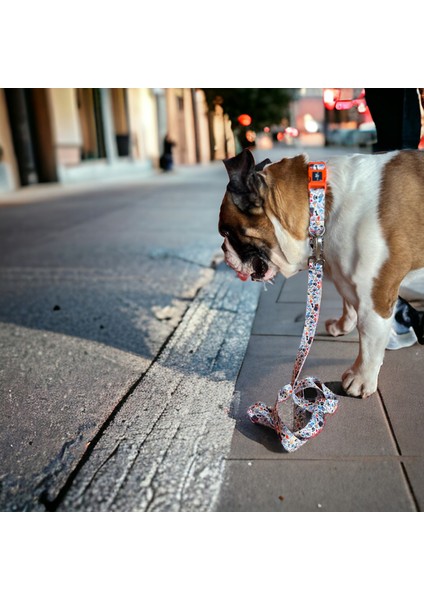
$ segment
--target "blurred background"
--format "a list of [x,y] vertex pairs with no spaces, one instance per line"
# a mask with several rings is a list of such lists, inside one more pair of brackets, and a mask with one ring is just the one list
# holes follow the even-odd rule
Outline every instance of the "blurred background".
[[0,193],[13,191],[22,187],[52,182],[66,183],[92,181],[150,173],[161,168],[166,136],[171,143],[173,165],[188,165],[210,162],[232,156],[245,147],[268,149],[284,146],[329,146],[360,147],[364,152],[376,142],[376,131],[362,89],[352,88],[104,88],[0,88]]

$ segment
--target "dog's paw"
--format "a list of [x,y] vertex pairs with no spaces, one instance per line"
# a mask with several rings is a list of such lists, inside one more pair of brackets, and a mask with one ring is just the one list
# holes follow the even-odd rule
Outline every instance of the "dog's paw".
[[350,395],[356,397],[366,398],[372,395],[377,389],[377,381],[372,377],[365,373],[365,374],[359,369],[352,367],[345,372],[342,376],[342,385],[344,390]]
[[325,322],[325,327],[328,334],[334,337],[345,335],[351,332],[354,328],[356,324],[350,324],[347,326],[342,318],[340,319],[330,319]]
[[340,328],[338,319],[330,319],[326,321],[325,322],[325,327],[328,334],[332,336],[336,337],[340,335],[344,335]]

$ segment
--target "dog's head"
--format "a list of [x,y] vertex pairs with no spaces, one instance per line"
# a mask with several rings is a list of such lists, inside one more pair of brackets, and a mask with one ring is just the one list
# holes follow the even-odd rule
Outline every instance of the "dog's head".
[[[281,182],[279,178],[280,174],[293,169],[294,159],[288,159],[272,164],[268,159],[255,166],[253,155],[249,150],[245,150],[236,157],[223,161],[229,177],[229,181],[221,207],[219,221],[219,232],[224,238],[223,249],[226,263],[235,270],[239,278],[244,281],[250,278],[254,281],[271,281],[279,271],[288,277],[303,268],[308,214],[307,201],[301,209],[302,215],[301,233],[294,231],[291,222],[296,211],[284,205],[290,202],[291,195],[298,195],[298,190],[289,189],[292,183],[288,184],[289,194],[278,194],[277,190]],[[304,166],[304,157],[299,157]],[[291,173],[289,179],[294,181]],[[297,222],[295,228],[300,229]]]
[[224,164],[230,179],[221,207],[219,222],[219,232],[224,238],[223,249],[226,263],[235,270],[239,278],[243,280],[251,279],[257,281],[266,281],[271,279],[277,274],[277,268],[270,262],[270,248],[276,244],[275,234],[270,222],[263,209],[265,189],[266,184],[261,175],[261,170],[271,161],[267,160],[255,166],[254,158],[250,151],[246,150],[235,157],[225,160]]

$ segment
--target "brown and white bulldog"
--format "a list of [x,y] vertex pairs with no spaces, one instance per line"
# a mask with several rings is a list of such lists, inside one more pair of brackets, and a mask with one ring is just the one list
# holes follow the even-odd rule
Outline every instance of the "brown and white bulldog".
[[[343,299],[343,313],[340,319],[326,321],[327,332],[334,336],[347,334],[357,326],[360,338],[359,353],[354,363],[342,376],[343,387],[349,395],[367,397],[376,391],[378,376],[389,337],[395,304],[401,282],[410,272],[424,267],[424,153],[412,150],[372,155],[357,154],[328,159],[327,167],[326,217],[324,243],[325,275],[331,278]],[[269,281],[279,272],[288,277],[308,268],[309,240],[308,157],[302,155],[272,163],[268,160],[256,166],[251,151],[245,150],[240,154],[223,162],[230,178],[220,211],[219,232],[225,238],[222,246],[226,262],[242,280]]]

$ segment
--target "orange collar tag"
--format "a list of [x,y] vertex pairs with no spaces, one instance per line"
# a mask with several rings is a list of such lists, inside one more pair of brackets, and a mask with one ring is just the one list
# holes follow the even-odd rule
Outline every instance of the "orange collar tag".
[[308,167],[308,188],[311,189],[322,188],[326,188],[327,171],[325,162],[319,161],[317,162],[309,162]]

